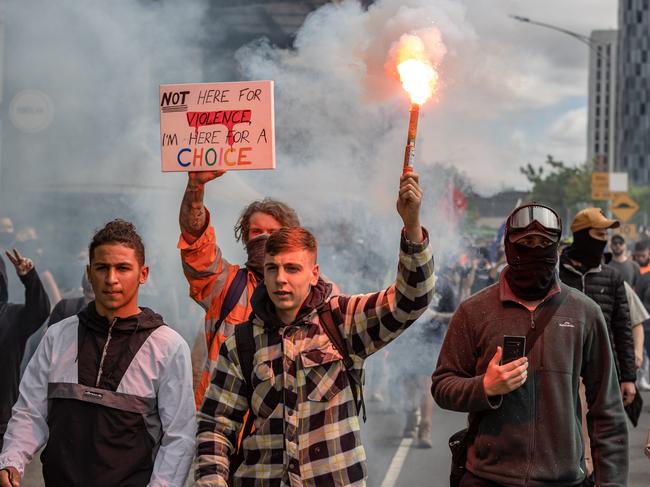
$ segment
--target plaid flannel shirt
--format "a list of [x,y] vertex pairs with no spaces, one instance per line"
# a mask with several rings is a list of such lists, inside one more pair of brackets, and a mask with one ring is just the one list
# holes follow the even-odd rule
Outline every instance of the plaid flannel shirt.
[[[360,427],[352,392],[342,359],[321,327],[317,311],[313,310],[292,324],[273,329],[266,326],[257,315],[253,317],[253,330],[256,348],[253,363],[251,402],[255,418],[255,431],[243,441],[244,462],[234,473],[229,472],[229,455],[233,450],[248,407],[249,390],[243,378],[234,336],[228,338],[221,348],[212,380],[199,413],[197,466],[195,477],[199,486],[226,486],[231,473],[234,486],[337,486],[364,485],[367,475],[366,458],[360,437]],[[362,369],[363,360],[393,340],[425,311],[432,297],[435,282],[432,251],[425,233],[425,241],[420,244],[407,241],[403,235],[396,282],[387,289],[366,295],[336,296],[327,299],[356,368]]]

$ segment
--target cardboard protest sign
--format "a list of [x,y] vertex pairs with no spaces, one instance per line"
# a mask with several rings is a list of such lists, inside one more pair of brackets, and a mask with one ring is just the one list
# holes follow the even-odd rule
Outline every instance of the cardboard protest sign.
[[273,81],[244,81],[239,82],[175,84],[160,85],[160,116],[162,171],[179,171],[275,169],[275,159]]

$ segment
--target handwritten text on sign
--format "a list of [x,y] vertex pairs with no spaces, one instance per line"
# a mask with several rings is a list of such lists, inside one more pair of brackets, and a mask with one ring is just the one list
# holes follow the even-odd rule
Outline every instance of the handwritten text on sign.
[[244,82],[180,84],[160,85],[161,149],[163,171],[190,171],[236,169],[275,169],[275,155],[273,81],[246,81]]

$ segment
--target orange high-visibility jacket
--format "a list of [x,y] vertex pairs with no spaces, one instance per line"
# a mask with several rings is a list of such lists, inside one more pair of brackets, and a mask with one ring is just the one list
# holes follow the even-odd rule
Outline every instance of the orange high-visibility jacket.
[[201,405],[206,390],[209,384],[212,370],[215,366],[221,344],[234,333],[234,326],[246,321],[252,310],[249,301],[257,284],[257,280],[253,273],[248,272],[248,282],[238,302],[216,331],[214,327],[219,318],[222,305],[228,290],[240,266],[229,263],[222,255],[220,248],[217,246],[214,229],[209,221],[210,217],[208,212],[208,225],[205,231],[193,244],[188,244],[181,234],[178,244],[180,250],[184,273],[190,286],[190,297],[203,307],[206,312],[205,319],[205,336],[208,355],[202,370],[200,382],[195,391],[195,401],[198,409]]

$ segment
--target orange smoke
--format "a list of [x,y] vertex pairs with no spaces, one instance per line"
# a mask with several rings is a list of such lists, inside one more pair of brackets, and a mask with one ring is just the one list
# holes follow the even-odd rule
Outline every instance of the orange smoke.
[[401,82],[405,90],[409,93],[412,103],[421,105],[427,101],[432,95],[436,88],[438,80],[438,74],[425,52],[425,47],[422,41],[419,37],[412,35],[404,35],[400,40],[397,49],[397,68]]

